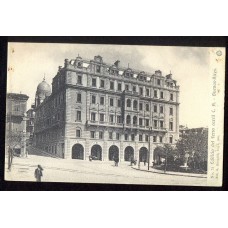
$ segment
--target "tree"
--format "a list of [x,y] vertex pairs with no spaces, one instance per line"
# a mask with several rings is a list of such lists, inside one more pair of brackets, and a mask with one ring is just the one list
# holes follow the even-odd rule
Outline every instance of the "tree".
[[[208,133],[207,131],[204,131],[200,132],[191,132],[187,134],[183,134],[181,138],[177,143],[176,145],[179,155],[183,162],[185,162],[190,166],[195,169],[197,167],[206,170],[206,166],[208,153]],[[190,156],[185,156],[188,154]]]

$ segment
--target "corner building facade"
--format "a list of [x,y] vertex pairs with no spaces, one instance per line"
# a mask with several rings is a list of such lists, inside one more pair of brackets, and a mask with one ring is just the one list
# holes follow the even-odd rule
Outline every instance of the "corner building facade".
[[106,64],[103,60],[101,56],[95,56],[93,60],[85,60],[78,56],[76,59],[72,60],[65,59],[64,67],[59,67],[57,75],[53,78],[51,94],[44,99],[41,103],[37,101],[35,124],[34,129],[36,146],[48,152],[67,159],[79,159],[88,160],[91,154],[95,160],[113,160],[114,156],[118,156],[120,161],[130,161],[131,157],[137,160],[145,161],[150,155],[150,161],[156,159],[153,155],[154,150],[165,143],[169,143],[174,144],[179,137],[179,87],[176,81],[172,79],[172,75],[163,76],[161,71],[156,71],[152,74],[119,66],[121,61],[117,61],[113,64]]

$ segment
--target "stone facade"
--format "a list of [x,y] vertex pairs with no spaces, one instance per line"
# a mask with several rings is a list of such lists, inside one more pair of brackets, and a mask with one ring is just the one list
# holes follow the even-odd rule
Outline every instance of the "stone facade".
[[119,157],[120,161],[128,161],[133,157],[137,160],[144,160],[148,158],[148,151],[150,151],[150,159],[153,160],[153,152],[156,147],[168,143],[174,144],[179,136],[179,87],[173,79],[171,74],[163,76],[161,71],[157,71],[153,74],[127,68],[121,67],[118,60],[113,65],[104,63],[101,56],[95,56],[93,60],[88,61],[79,57],[73,60],[66,59],[64,67],[60,67],[57,75],[53,78],[51,95],[45,98],[43,102],[36,107],[35,129],[35,138],[36,146],[50,153],[53,153],[60,157],[68,159],[74,158],[87,160],[91,154],[94,159],[103,160],[112,160],[115,155]]
[[26,140],[28,136],[26,132],[26,120],[27,120],[26,116],[27,104],[28,96],[24,94],[11,93],[7,93],[6,102],[6,145],[11,147],[14,151],[14,153],[18,155],[23,156],[26,154]]

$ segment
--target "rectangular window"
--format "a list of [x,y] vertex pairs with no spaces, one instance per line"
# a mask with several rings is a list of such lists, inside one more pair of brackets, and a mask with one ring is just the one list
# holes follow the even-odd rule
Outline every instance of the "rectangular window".
[[164,126],[164,122],[162,121],[160,121],[160,128],[163,128]]
[[139,137],[139,141],[143,141],[143,137],[140,133]]
[[100,122],[104,122],[104,114],[102,113],[100,113]]
[[161,135],[159,138],[160,143],[164,142],[163,141],[163,137]]
[[110,81],[110,90],[114,90],[114,82],[112,81]]
[[94,95],[92,95],[92,104],[96,104],[96,96]]
[[114,106],[114,102],[113,98],[110,98],[110,106]]
[[154,127],[157,128],[158,122],[157,120],[154,120]]
[[109,132],[109,139],[113,139],[113,132]]
[[78,93],[77,96],[77,102],[81,103],[81,93]]
[[81,121],[81,111],[77,111],[76,121],[77,119],[77,121]]
[[163,99],[164,98],[164,94],[161,90],[160,94],[160,98]]
[[159,85],[161,85],[161,80],[159,79],[157,79],[157,85],[161,86]]
[[129,140],[128,139],[128,134],[125,134],[125,141]]
[[95,131],[91,131],[90,134],[91,138],[95,138]]
[[134,141],[135,139],[135,135],[133,134],[131,134],[131,141]]
[[149,125],[149,119],[145,119],[145,123],[148,128]]
[[76,131],[76,137],[79,138],[81,137],[81,132],[78,128]]
[[118,98],[117,103],[118,107],[121,107],[121,100],[119,99]]
[[173,137],[171,137],[173,136],[169,137],[169,142],[172,143],[173,143]]
[[103,139],[103,132],[100,131],[99,134],[99,139]]
[[100,97],[100,105],[104,105],[104,97]]
[[173,122],[169,122],[169,130],[172,131],[173,131]]
[[142,95],[143,95],[143,88],[141,86],[139,89],[139,94]]
[[154,105],[154,112],[157,113],[157,105]]
[[117,116],[117,123],[121,123],[121,116]]
[[149,140],[149,136],[147,135],[145,135],[145,141],[148,142]]
[[173,94],[171,92],[170,96],[170,100],[173,101]]
[[96,87],[96,78],[92,78],[92,86],[95,87]]
[[104,80],[101,79],[100,82],[100,87],[103,88],[104,88],[105,83]]
[[173,115],[173,109],[174,108],[170,107],[170,115]]
[[160,113],[163,113],[164,111],[164,110],[163,106],[160,106]]
[[120,138],[120,133],[116,133],[116,140],[119,140]]
[[78,75],[77,82],[77,84],[82,84],[82,76],[80,75]]
[[133,92],[136,92],[136,86],[133,86]]
[[143,124],[143,119],[141,118],[139,118],[139,126],[142,126]]
[[139,103],[139,110],[143,110],[143,103]]
[[146,104],[146,111],[149,111],[149,104]]
[[96,113],[91,113],[91,121],[96,121]]
[[146,89],[146,95],[149,96],[150,96],[150,90],[148,89]]
[[157,90],[154,90],[154,98],[157,98]]
[[157,141],[157,137],[155,136],[153,136],[153,142],[156,142]]
[[129,91],[129,85],[127,83],[125,86],[125,90],[128,91]]
[[101,72],[101,66],[98,66],[97,64],[96,68],[96,72],[99,73]]
[[114,115],[110,115],[109,121],[110,123],[114,123]]
[[122,90],[122,86],[121,83],[118,83],[118,91],[121,91]]

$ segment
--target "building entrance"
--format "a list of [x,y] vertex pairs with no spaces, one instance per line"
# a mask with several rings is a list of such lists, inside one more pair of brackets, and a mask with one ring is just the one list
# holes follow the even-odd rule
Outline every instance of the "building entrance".
[[113,145],[109,148],[109,160],[112,161],[113,161],[115,157],[119,158],[119,148],[117,146]]
[[141,149],[140,147],[139,154],[139,161],[142,162],[146,161],[147,163],[148,159],[148,149],[146,147],[142,147]]
[[78,159],[83,160],[84,158],[84,149],[82,145],[80,144],[75,144],[72,148],[72,159]]
[[92,145],[91,151],[91,155],[93,160],[102,160],[102,149],[100,145],[94,145],[93,147]]
[[124,155],[124,160],[127,161],[131,161],[132,156],[134,160],[134,151],[133,147],[129,146],[125,148]]

